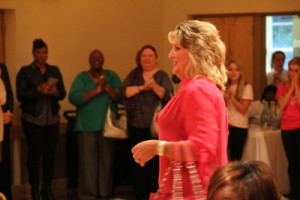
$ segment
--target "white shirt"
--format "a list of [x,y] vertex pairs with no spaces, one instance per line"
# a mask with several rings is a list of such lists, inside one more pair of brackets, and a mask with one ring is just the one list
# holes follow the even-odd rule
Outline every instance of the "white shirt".
[[250,122],[249,120],[249,124],[254,124],[260,126],[261,126],[261,120],[260,122],[261,115],[264,109],[264,107],[263,103],[259,100],[252,102],[251,103],[248,110],[248,115]]
[[[233,126],[241,128],[248,128],[248,117],[247,113],[245,114],[241,114],[236,108],[233,104],[231,100],[229,100],[227,104],[228,117],[228,121],[231,126]],[[253,92],[252,87],[250,84],[246,84],[243,91],[241,99],[244,100],[253,100]],[[237,85],[230,85],[231,89],[230,89],[235,95],[236,88],[237,90]]]
[[[264,126],[264,122],[265,124],[267,121],[267,126],[275,126],[272,128],[279,128],[280,121],[281,117],[281,113],[282,113],[278,105],[274,102],[276,104],[274,104],[276,108],[275,107],[274,112],[273,114],[271,109],[270,111],[271,108],[268,108],[268,102],[266,101],[262,101],[258,100],[253,102],[252,102],[249,107],[248,112],[249,121],[249,125]],[[268,119],[261,119],[264,109],[271,114],[266,115],[268,116]],[[267,108],[264,107],[267,106]]]

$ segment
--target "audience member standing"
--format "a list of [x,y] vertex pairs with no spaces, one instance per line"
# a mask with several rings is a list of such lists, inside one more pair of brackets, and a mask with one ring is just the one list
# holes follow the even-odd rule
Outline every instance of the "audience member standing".
[[253,95],[252,86],[245,82],[244,76],[242,75],[241,66],[234,61],[230,61],[227,67],[228,69],[228,78],[227,87],[224,96],[227,107],[229,122],[229,137],[228,141],[229,153],[229,160],[240,160],[242,157],[244,145],[247,137],[248,131],[248,119],[247,112],[250,105],[253,99]]
[[[33,49],[32,53],[35,60],[31,64],[23,67],[18,72],[16,80],[16,86],[17,98],[21,103],[20,107],[22,111],[21,118],[22,126],[28,146],[28,161],[27,161],[29,176],[29,181],[31,185],[32,200],[40,200],[41,196],[45,200],[53,200],[53,196],[51,190],[51,186],[55,164],[55,156],[57,144],[59,136],[59,114],[58,112],[60,108],[59,101],[64,99],[66,93],[61,73],[57,66],[50,65],[47,63],[48,55],[48,48],[45,42],[41,39],[35,39],[33,42]],[[43,180],[41,194],[39,191],[39,181],[40,165],[42,165]]]
[[[155,108],[160,102],[164,105],[169,101],[173,93],[173,87],[170,79],[167,73],[157,67],[157,53],[155,48],[150,45],[145,45],[139,51],[137,55],[137,67],[131,71],[124,81],[126,101],[126,110],[128,122],[128,131],[131,144],[133,146],[142,141],[146,140],[153,139],[150,128]],[[144,167],[135,164],[133,168],[133,186],[134,194],[137,199],[148,199],[150,192],[155,192],[158,187],[157,183],[158,175],[158,157],[152,160]]]
[[79,132],[78,140],[79,144],[79,169],[78,196],[80,200],[103,199],[107,199],[112,195],[113,177],[113,162],[115,147],[115,140],[103,137],[103,127],[107,110],[110,104],[115,104],[119,100],[118,89],[122,86],[122,82],[116,73],[110,70],[103,70],[104,57],[101,51],[97,50],[93,50],[89,56],[90,70],[79,73],[72,84],[69,95],[69,100],[76,108],[76,116],[74,128],[74,131]]
[[300,200],[300,136],[300,57],[296,57],[288,62],[289,69],[288,72],[289,79],[286,81],[279,84],[276,96],[279,106],[282,110],[281,127],[281,133],[283,144],[288,161],[288,172],[291,189],[290,192],[290,198],[294,200]]
[[272,55],[271,65],[272,67],[272,71],[267,74],[267,85],[271,85],[278,86],[279,83],[283,81],[287,81],[288,77],[288,73],[287,72],[284,68],[285,57],[286,57],[284,52],[280,51],[275,51]]
[[10,128],[13,115],[13,108],[14,104],[13,95],[12,91],[11,84],[7,68],[4,64],[0,64],[1,78],[4,84],[6,92],[6,103],[2,106],[3,116],[4,128],[4,132],[2,146],[2,155],[0,155],[1,158],[2,156],[2,161],[0,161],[0,191],[5,194],[7,200],[12,200],[11,185],[11,162],[10,141]]

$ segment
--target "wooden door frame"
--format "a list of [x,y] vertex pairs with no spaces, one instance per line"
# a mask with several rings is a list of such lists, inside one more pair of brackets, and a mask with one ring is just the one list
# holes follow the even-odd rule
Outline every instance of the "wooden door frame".
[[5,50],[4,35],[4,27],[5,23],[3,22],[5,22],[4,15],[4,10],[0,9],[0,63],[4,63],[5,61]]

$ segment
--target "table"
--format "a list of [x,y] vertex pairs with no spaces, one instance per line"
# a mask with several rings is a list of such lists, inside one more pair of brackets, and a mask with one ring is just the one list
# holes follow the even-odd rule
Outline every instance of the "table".
[[288,194],[290,190],[289,180],[287,172],[288,164],[286,156],[284,150],[281,138],[281,130],[274,130],[270,128],[263,128],[255,126],[249,126],[248,137],[244,149],[242,160],[257,160],[262,161],[269,165],[274,175],[274,177],[278,184],[281,194]]

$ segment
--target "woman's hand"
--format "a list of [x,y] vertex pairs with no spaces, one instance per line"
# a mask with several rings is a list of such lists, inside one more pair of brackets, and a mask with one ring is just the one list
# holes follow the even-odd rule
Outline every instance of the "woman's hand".
[[84,93],[83,96],[84,101],[87,101],[99,94],[103,91],[106,86],[105,77],[104,75],[100,75],[99,78],[93,80],[97,83],[96,88],[90,90]]
[[57,85],[50,85],[48,81],[46,82],[45,82],[41,84],[37,87],[37,90],[43,94],[48,95],[57,95],[58,97],[59,91],[56,86]]
[[158,84],[157,83],[153,78],[154,77],[152,77],[148,79],[145,83],[143,87],[143,90],[151,90],[161,99],[162,99],[165,93],[165,88],[161,86]]
[[102,86],[102,88],[104,88],[106,84],[105,81],[105,77],[106,76],[102,75],[98,78],[97,84],[98,82],[98,85]]
[[131,151],[133,154],[133,158],[137,164],[138,163],[141,167],[145,166],[145,163],[150,160],[156,155],[157,151],[158,140],[147,140],[142,142],[141,142],[134,146]]
[[229,89],[227,89],[224,93],[224,98],[226,105],[227,105],[229,101],[233,96],[233,92]]
[[292,72],[290,76],[291,80],[291,89],[294,90],[297,86],[299,83],[299,78],[297,73],[296,72]]
[[154,89],[157,85],[156,81],[151,77],[150,79],[149,77],[149,79],[145,81],[145,83],[143,87],[143,90],[154,90]]
[[224,96],[225,99],[228,100],[232,97],[230,96],[232,96],[230,91],[225,91]]
[[48,82],[43,82],[45,83],[40,84],[37,88],[38,91],[44,94],[49,95],[50,95],[50,90],[51,92],[52,88],[53,87],[49,86]]
[[97,85],[96,89],[97,93],[99,93],[103,91],[106,85],[105,78],[105,76],[104,75],[100,75],[100,76],[97,81]]
[[59,91],[56,86],[52,86],[48,88],[48,93],[46,94],[58,96],[59,95]]
[[13,113],[9,112],[3,112],[3,120],[4,124],[7,124],[11,122],[13,117]]

